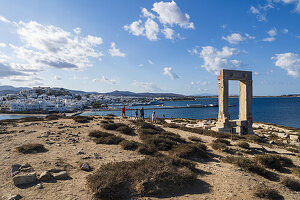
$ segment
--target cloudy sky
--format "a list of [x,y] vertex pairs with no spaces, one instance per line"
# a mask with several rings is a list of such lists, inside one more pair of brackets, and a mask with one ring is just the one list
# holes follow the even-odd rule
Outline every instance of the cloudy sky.
[[[27,86],[47,86],[89,91],[106,92],[116,90],[127,90],[137,92],[171,92],[191,95],[207,93],[217,94],[217,74],[221,68],[229,69],[248,70],[253,71],[254,95],[276,95],[296,93],[300,93],[300,0],[232,0],[228,1],[220,0],[182,0],[170,1],[134,0],[99,0],[89,1],[47,0],[43,1],[37,0],[0,0],[0,85]],[[238,94],[237,81],[230,81],[230,94]]]

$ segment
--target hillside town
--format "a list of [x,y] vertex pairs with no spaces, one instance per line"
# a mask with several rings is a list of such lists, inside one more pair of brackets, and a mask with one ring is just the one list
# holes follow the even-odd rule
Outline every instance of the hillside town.
[[50,113],[55,112],[57,113],[74,112],[82,110],[86,108],[106,108],[110,105],[119,105],[128,104],[136,102],[144,101],[147,99],[140,97],[136,97],[110,96],[94,93],[73,93],[66,89],[62,88],[38,87],[34,87],[31,89],[22,89],[19,93],[13,94],[6,94],[0,97],[0,112],[3,113],[15,112],[38,113]]

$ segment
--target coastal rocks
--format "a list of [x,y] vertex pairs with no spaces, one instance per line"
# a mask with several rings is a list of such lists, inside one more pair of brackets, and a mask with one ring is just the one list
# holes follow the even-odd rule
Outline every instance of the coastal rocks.
[[62,171],[57,173],[52,173],[53,177],[57,180],[64,180],[69,178],[69,177],[66,171]]
[[39,177],[39,180],[43,182],[49,181],[53,179],[53,175],[48,171],[44,171],[44,173],[43,171]]
[[9,200],[18,200],[22,199],[22,196],[19,194],[15,195],[13,195],[7,198]]
[[24,175],[16,175],[13,177],[13,181],[15,185],[19,185],[28,184],[35,182],[37,179],[36,174],[35,172],[31,172],[33,173],[29,173]]
[[88,163],[85,163],[81,165],[81,170],[87,171],[91,171],[91,168]]
[[289,135],[289,136],[292,141],[299,141],[300,140],[300,136],[298,135],[294,135],[293,134]]

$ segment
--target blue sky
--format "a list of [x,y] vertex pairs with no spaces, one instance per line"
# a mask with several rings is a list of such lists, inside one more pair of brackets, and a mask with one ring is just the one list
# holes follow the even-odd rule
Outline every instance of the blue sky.
[[[253,71],[254,95],[276,95],[296,93],[300,93],[300,0],[253,0],[249,1],[231,0],[186,0],[166,1],[138,0],[106,0],[84,1],[50,0],[46,1],[32,0],[21,1],[13,0],[0,0],[0,85],[27,86],[41,86],[62,87],[79,90],[105,92],[116,90],[128,90],[136,92],[172,92],[190,95],[206,93],[217,94],[217,72],[223,68],[228,69],[249,70]],[[238,85],[236,81],[230,81],[230,94],[238,94]]]

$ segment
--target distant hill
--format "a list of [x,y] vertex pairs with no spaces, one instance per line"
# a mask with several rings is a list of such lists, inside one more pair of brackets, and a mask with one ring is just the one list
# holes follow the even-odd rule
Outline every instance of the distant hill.
[[12,94],[16,94],[20,92],[21,90],[26,89],[32,89],[28,87],[15,87],[7,85],[3,85],[1,86],[0,87],[0,95]]
[[128,91],[120,91],[116,90],[116,91],[105,93],[101,93],[102,95],[111,96],[116,96],[139,97],[153,97],[151,98],[160,97],[183,97],[184,95],[177,94],[171,93],[136,93]]
[[[105,93],[91,92],[87,92],[78,90],[74,90],[64,89],[70,92],[72,94],[86,95],[89,94],[101,94],[107,96],[117,96],[136,97],[148,97],[152,98],[159,97],[183,97],[184,95],[177,94],[171,93],[136,93],[128,91],[118,91],[118,90],[111,92]],[[33,88],[25,87],[16,87],[5,85],[1,86],[0,87],[0,95],[12,94],[16,94],[25,89],[31,89]]]

